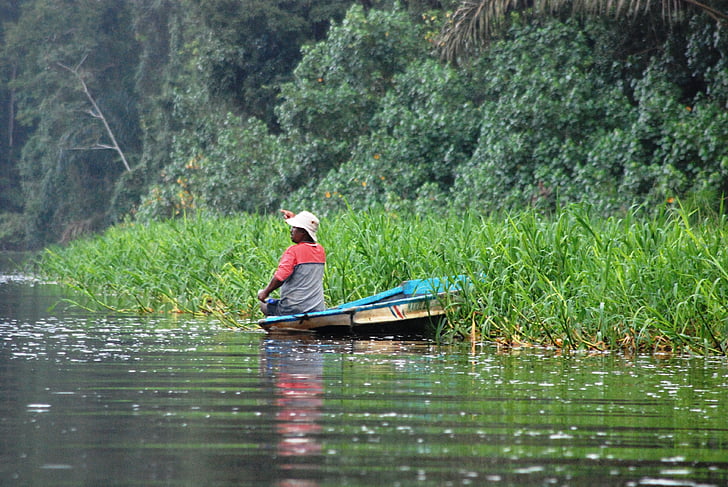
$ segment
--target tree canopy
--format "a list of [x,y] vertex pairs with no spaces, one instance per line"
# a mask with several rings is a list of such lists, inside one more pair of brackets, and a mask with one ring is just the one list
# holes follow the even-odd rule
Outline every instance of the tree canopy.
[[636,204],[657,205],[674,198],[696,198],[717,205],[728,189],[728,42],[725,26],[725,2],[631,3],[452,1],[152,0],[0,1],[2,51],[0,144],[0,242],[3,248],[35,247],[69,239],[126,219],[151,220],[204,211],[224,214],[272,211],[285,204],[325,212],[382,206],[393,212],[446,211],[475,206],[488,212],[532,206],[546,210],[569,201],[589,201],[607,214]]

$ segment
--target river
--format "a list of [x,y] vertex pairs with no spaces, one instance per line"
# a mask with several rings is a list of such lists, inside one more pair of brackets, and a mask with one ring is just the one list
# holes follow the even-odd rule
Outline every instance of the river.
[[489,344],[439,346],[430,340],[388,338],[330,339],[302,336],[269,336],[261,332],[230,330],[214,321],[180,316],[124,316],[88,312],[63,304],[61,289],[6,271],[0,275],[0,485],[39,486],[402,486],[521,485],[728,486],[728,368],[725,358],[628,356],[617,354],[561,354],[550,350],[527,349],[504,352]]

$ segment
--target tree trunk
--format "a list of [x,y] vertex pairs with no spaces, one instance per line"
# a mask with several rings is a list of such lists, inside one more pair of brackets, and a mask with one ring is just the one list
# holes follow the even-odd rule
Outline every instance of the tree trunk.
[[127,171],[131,171],[130,166],[116,139],[112,130],[100,108],[91,94],[85,81],[79,70],[86,58],[85,56],[76,67],[72,68],[61,63],[56,63],[61,67],[69,71],[78,79],[82,86],[83,91],[93,108],[88,113],[93,117],[101,120],[105,128],[107,134],[112,143],[112,145],[98,144],[92,149],[110,149],[116,151],[120,157]]

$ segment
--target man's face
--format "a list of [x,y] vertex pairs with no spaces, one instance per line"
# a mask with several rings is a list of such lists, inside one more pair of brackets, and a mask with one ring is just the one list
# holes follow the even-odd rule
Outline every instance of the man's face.
[[307,235],[306,231],[301,228],[297,227],[291,227],[291,229],[290,233],[292,242],[297,243],[299,243],[305,239]]

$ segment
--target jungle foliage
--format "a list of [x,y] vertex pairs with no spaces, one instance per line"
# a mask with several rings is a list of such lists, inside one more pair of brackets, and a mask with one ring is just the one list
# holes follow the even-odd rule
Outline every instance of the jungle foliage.
[[[458,8],[481,3],[472,1],[208,0],[5,0],[0,2],[2,58],[0,77],[0,237],[1,247],[33,247],[60,241],[128,219],[150,221],[203,211],[224,214],[273,211],[280,206],[305,207],[323,214],[344,208],[407,211],[497,210],[530,207],[551,211],[569,202],[586,201],[608,215],[639,204],[650,207],[679,196],[717,206],[728,189],[728,39],[725,22],[704,9],[670,10],[667,19],[658,5],[647,3],[626,21],[609,15],[576,16],[566,7],[537,16],[529,3],[503,12],[483,43],[443,60],[445,34],[453,25]],[[727,12],[725,0],[710,2],[715,12]]]

